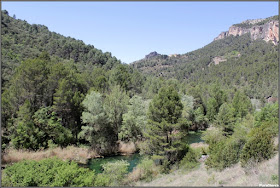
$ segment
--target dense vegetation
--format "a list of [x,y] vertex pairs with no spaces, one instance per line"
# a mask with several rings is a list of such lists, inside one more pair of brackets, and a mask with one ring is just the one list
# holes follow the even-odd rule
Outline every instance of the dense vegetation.
[[79,168],[77,164],[73,162],[65,162],[61,160],[57,159],[48,159],[42,160],[38,162],[34,161],[23,161],[15,164],[6,169],[2,175],[3,176],[2,185],[6,187],[12,186],[16,187],[20,187],[33,186],[33,187],[40,186],[49,186],[58,187],[67,186],[78,187],[87,186],[92,186],[95,179],[95,175],[94,171],[90,171],[89,169]]
[[[147,75],[153,75],[158,77],[175,78],[189,86],[200,85],[200,86],[207,85],[217,82],[225,89],[235,88],[243,90],[250,98],[254,98],[261,99],[265,97],[272,96],[277,97],[278,69],[278,46],[266,42],[262,40],[251,40],[249,33],[241,36],[229,36],[224,39],[214,41],[202,48],[185,54],[178,55],[175,57],[170,57],[162,55],[158,55],[154,57],[142,59],[131,64],[133,66]],[[216,64],[214,62],[214,58],[219,57],[223,60],[227,60]]]
[[107,70],[116,64],[120,64],[120,61],[115,58],[117,57],[112,57],[110,52],[103,53],[101,50],[96,49],[93,45],[87,45],[83,42],[70,37],[66,37],[54,32],[50,32],[46,26],[38,24],[30,24],[19,19],[15,19],[9,16],[7,11],[1,11],[1,32],[2,62],[2,86],[6,84],[6,82],[10,80],[11,76],[15,73],[16,67],[20,65],[21,61],[31,58],[37,57],[44,51],[45,51],[52,56],[62,61],[70,60],[74,62],[78,69],[84,71],[91,68],[95,65],[103,66]]
[[[118,155],[120,141],[138,143],[137,148],[145,157],[132,173],[128,173],[128,163],[124,161],[104,164],[102,173],[97,174],[93,171],[79,167],[76,163],[53,158],[39,161],[22,161],[8,167],[3,171],[2,182],[4,186],[107,186],[130,185],[130,181],[144,180],[149,181],[159,173],[167,173],[178,167],[192,169],[199,164],[198,160],[201,155],[210,155],[205,163],[209,168],[224,169],[240,161],[245,168],[251,161],[258,162],[271,158],[276,151],[272,141],[278,133],[278,104],[268,104],[262,99],[257,112],[251,101],[252,97],[260,98],[267,95],[277,95],[277,58],[276,47],[261,41],[251,42],[248,36],[230,37],[224,40],[216,41],[201,49],[178,57],[182,61],[164,56],[149,57],[150,62],[156,60],[161,63],[170,63],[173,67],[166,77],[157,77],[143,74],[133,67],[139,68],[149,61],[137,63],[131,66],[123,64],[114,57],[80,41],[51,32],[43,25],[31,25],[24,21],[10,17],[7,11],[2,11],[2,111],[2,150],[3,156],[10,148],[36,151],[74,145],[78,147],[87,146],[101,156]],[[192,149],[186,140],[189,131],[205,130],[204,139],[209,145],[208,149]],[[234,65],[229,62],[223,62],[220,66],[210,65],[212,55],[226,55]],[[259,81],[264,84],[264,94],[260,94]],[[241,58],[233,56],[232,49],[241,53]],[[245,80],[239,83],[239,75]],[[217,74],[222,76],[219,82]]]

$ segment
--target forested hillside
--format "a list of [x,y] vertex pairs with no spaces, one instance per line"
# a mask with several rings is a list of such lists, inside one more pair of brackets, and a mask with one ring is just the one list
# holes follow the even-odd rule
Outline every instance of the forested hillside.
[[82,41],[70,37],[66,37],[54,32],[50,32],[46,26],[38,24],[30,24],[22,20],[13,18],[9,16],[7,11],[2,11],[1,14],[2,50],[2,83],[5,87],[6,82],[10,80],[11,76],[15,73],[16,67],[24,60],[31,58],[37,57],[44,51],[54,58],[65,61],[68,60],[74,62],[75,66],[77,66],[80,71],[84,71],[92,68],[93,65],[102,66],[107,70],[111,69],[115,65],[120,64],[120,61],[116,57],[112,57],[111,53],[107,52],[105,53],[91,45],[87,45]]
[[[104,53],[91,45],[86,45],[81,41],[52,32],[42,25],[30,24],[14,17],[10,17],[7,11],[2,11],[1,29],[2,47],[1,136],[2,164],[6,165],[2,171],[2,186],[67,186],[78,187],[134,185],[138,181],[150,181],[163,173],[169,173],[179,168],[187,171],[197,167],[201,158],[206,156],[205,165],[214,170],[222,170],[238,163],[245,169],[249,166],[272,158],[278,150],[274,142],[278,135],[278,108],[277,97],[270,101],[263,99],[268,95],[277,96],[278,60],[277,46],[260,40],[252,41],[248,35],[232,36],[216,41],[198,50],[182,55],[170,57],[154,53],[148,55],[145,59],[131,65],[123,64],[108,52]],[[104,158],[137,153],[143,158],[132,171],[128,171],[129,163],[121,159],[103,164],[101,172],[88,169],[89,159],[98,157]],[[203,147],[193,148],[190,143],[191,134],[202,133],[204,142]]]
[[[108,95],[113,91],[120,92],[125,95],[131,96],[137,93],[141,93],[141,89],[143,85],[143,79],[139,72],[123,64],[108,52],[104,53],[90,45],[86,45],[81,41],[49,31],[46,26],[34,24],[32,25],[24,21],[10,17],[7,11],[1,11],[2,19],[1,23],[2,29],[2,106],[2,131],[4,142],[2,142],[2,148],[11,141],[20,147],[36,149],[47,146],[47,140],[52,139],[63,139],[54,141],[63,145],[77,142],[78,134],[81,130],[82,121],[81,118],[83,108],[81,103],[87,93],[90,89]],[[60,128],[56,127],[53,131],[51,127],[41,133],[42,119],[36,121],[35,115],[47,121],[50,117],[52,122],[48,122],[49,126],[62,124]],[[25,137],[18,132],[26,129],[29,131]],[[58,136],[56,131],[66,134]],[[115,121],[122,121],[122,119],[116,119]],[[15,126],[16,122],[21,125]],[[112,89],[118,86],[119,89]],[[126,102],[121,105],[126,106]],[[22,143],[30,142],[26,145]],[[30,123],[28,126],[26,120]]]
[[[202,48],[188,53],[174,56],[159,55],[149,58],[145,58],[131,64],[133,67],[148,75],[153,75],[158,77],[175,78],[189,85],[206,85],[217,82],[225,89],[233,88],[242,89],[251,98],[258,98],[258,99],[270,96],[277,97],[278,73],[278,45],[275,45],[271,42],[266,42],[260,39],[254,40],[251,38],[249,33],[239,36],[233,36],[231,35],[223,39],[216,40]],[[262,24],[266,21],[270,21],[270,19],[265,19]],[[276,17],[270,17],[272,18],[276,19]]]

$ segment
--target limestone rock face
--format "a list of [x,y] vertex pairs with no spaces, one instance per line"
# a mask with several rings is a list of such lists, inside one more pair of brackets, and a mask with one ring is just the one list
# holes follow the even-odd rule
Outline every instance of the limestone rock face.
[[[261,39],[265,40],[267,42],[272,41],[273,44],[278,44],[279,40],[279,21],[277,20],[272,20],[265,23],[261,25],[254,25],[264,20],[265,19],[258,19],[254,20],[248,20],[240,24],[247,24],[247,27],[238,26],[232,25],[227,32],[223,32],[213,40],[217,40],[225,38],[231,35],[236,36],[240,36],[247,33],[250,33],[251,37],[252,40]],[[249,27],[248,26],[252,25],[253,26]]]
[[279,42],[279,21],[272,21],[270,22],[269,23],[267,30],[266,28],[267,33],[265,35],[264,40],[267,41],[273,41],[274,45],[275,44]]
[[244,29],[240,27],[232,26],[229,28],[229,35],[238,36],[236,35],[240,36],[244,34],[249,32],[248,29]]
[[225,38],[229,35],[229,32],[227,31],[225,32],[223,32],[217,36],[214,40],[217,40]]

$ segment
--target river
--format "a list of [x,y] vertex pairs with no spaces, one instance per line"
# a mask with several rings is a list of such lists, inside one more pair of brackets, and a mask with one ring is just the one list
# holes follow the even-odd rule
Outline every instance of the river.
[[[123,155],[113,156],[102,158],[98,158],[90,159],[87,166],[92,170],[95,170],[96,173],[101,173],[102,171],[102,164],[104,164],[108,162],[113,162],[119,160],[124,160],[128,162],[129,164],[128,171],[131,172],[135,166],[137,166],[143,157],[143,156],[137,153],[129,155]],[[203,131],[193,132],[195,131],[190,131],[187,137],[187,140],[188,144],[203,142],[204,142],[201,138]]]

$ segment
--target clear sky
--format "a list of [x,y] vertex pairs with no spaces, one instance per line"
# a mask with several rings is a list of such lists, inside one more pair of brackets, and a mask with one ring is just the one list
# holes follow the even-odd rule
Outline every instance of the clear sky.
[[91,44],[104,52],[109,51],[115,56],[123,62],[128,63],[142,58],[147,54],[153,51],[163,54],[180,54],[195,50],[204,46],[211,42],[220,32],[225,31],[233,24],[242,22],[247,19],[251,19],[264,18],[278,14],[278,2],[2,2],[2,10],[6,9],[12,17],[14,13],[18,19],[25,20],[32,24],[41,24],[46,26],[52,31],[84,41],[87,44]]

